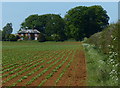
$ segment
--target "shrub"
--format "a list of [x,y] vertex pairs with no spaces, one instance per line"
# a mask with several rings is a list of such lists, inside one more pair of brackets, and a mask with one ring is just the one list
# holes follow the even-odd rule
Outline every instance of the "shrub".
[[[87,78],[87,82],[88,86],[109,86],[112,84],[106,83],[110,81],[107,79],[109,79],[108,70],[111,68],[107,68],[107,66],[105,60],[107,57],[103,54],[99,52],[98,51],[95,47],[94,45],[87,44],[83,44],[85,50],[87,67],[87,74],[88,74]],[[94,73],[95,72],[97,73]]]
[[92,44],[93,44],[99,48],[104,54],[108,55],[108,58],[106,58],[106,67],[110,68],[109,72],[108,70],[109,80],[111,80],[110,84],[113,85],[120,85],[120,80],[117,79],[120,79],[120,75],[119,71],[120,73],[120,67],[119,69],[120,65],[120,62],[119,64],[120,60],[120,53],[119,55],[120,51],[120,47],[119,49],[120,41],[119,31],[120,27],[120,22],[115,23],[117,24],[112,24],[110,25],[105,29],[101,32],[95,34],[90,37],[86,42]]
[[46,36],[46,40],[49,41],[53,41],[53,40],[52,36]]
[[51,35],[53,40],[55,41],[59,41],[60,40],[60,36],[57,34],[53,34]]
[[8,38],[10,41],[17,41],[17,37],[13,34],[10,34]]
[[28,36],[24,36],[23,39],[25,40],[29,40],[29,37]]
[[43,33],[40,33],[38,37],[38,41],[41,42],[42,42],[46,41],[45,36]]
[[[7,34],[3,36],[2,34],[2,40],[5,41],[10,41],[9,38],[10,34]],[[4,37],[4,38],[3,39],[3,37]]]

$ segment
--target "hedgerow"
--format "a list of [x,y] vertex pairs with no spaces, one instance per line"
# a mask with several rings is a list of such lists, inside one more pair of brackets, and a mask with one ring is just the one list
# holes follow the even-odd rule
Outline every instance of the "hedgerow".
[[92,45],[95,45],[97,49],[98,50],[108,56],[105,60],[106,65],[106,69],[110,69],[108,71],[109,79],[107,80],[110,80],[108,84],[111,85],[120,85],[120,67],[119,69],[120,65],[120,46],[119,48],[120,42],[120,38],[119,34],[120,28],[120,22],[117,22],[117,23],[109,25],[108,27],[101,32],[99,32],[93,35],[84,42],[88,43]]

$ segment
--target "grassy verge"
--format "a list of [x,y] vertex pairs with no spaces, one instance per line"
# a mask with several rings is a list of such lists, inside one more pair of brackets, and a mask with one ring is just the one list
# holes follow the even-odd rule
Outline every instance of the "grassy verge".
[[[93,74],[99,77],[102,77],[98,80],[100,80],[100,84],[99,82],[98,85],[102,85],[117,86],[117,85],[120,86],[120,34],[119,36],[120,32],[120,21],[116,23],[115,24],[111,24],[106,28],[102,31],[97,33],[96,33],[89,38],[85,38],[83,42],[85,43],[92,44],[87,46],[85,46],[86,53],[87,59],[87,61],[91,60],[91,58],[95,58],[92,60],[96,62],[94,64],[92,61],[92,66],[96,67],[92,69],[95,69],[93,70],[89,67],[88,67],[88,71],[90,68],[92,72],[93,71],[97,73],[95,74],[95,73]],[[105,63],[105,67],[103,64],[99,63],[99,60],[103,60],[101,61]],[[98,66],[102,66],[100,67],[104,70],[101,70],[99,69]],[[90,48],[94,48],[96,46],[96,51],[95,53],[95,48],[94,50]],[[107,58],[105,57],[104,59],[104,55],[105,55],[109,56]],[[101,84],[101,79],[104,83]],[[100,54],[103,53],[102,58]],[[98,73],[104,75],[97,75]],[[94,47],[92,46],[90,45],[94,45]],[[102,78],[103,76],[104,78],[103,80]],[[96,68],[98,70],[95,70]],[[89,66],[89,62],[88,65]],[[89,74],[91,74],[90,72]],[[98,51],[99,50],[101,51]],[[105,73],[107,74],[104,74]]]
[[86,56],[87,70],[87,82],[88,86],[116,86],[117,84],[117,80],[119,79],[116,79],[116,81],[112,79],[114,78],[110,76],[112,76],[110,72],[111,72],[111,69],[109,64],[108,63],[108,59],[107,61],[108,56],[104,54],[103,55],[99,49],[98,50],[96,46],[88,44],[83,44],[85,51]]

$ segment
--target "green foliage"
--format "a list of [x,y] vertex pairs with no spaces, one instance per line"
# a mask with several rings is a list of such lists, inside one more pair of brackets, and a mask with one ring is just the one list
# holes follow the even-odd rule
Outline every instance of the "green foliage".
[[119,83],[120,83],[118,79],[120,78],[120,68],[119,70],[120,62],[119,64],[120,60],[120,54],[119,56],[120,51],[120,47],[119,49],[120,41],[119,43],[120,39],[119,32],[120,26],[120,22],[115,23],[117,24],[112,24],[106,28],[106,29],[101,32],[95,34],[90,37],[86,42],[92,44],[93,44],[98,48],[99,48],[100,51],[109,56],[108,57],[105,61],[107,67],[108,65],[109,71],[107,73],[109,74],[109,78],[111,86],[112,85],[120,85]]
[[18,38],[16,38],[18,37],[13,34],[10,34],[9,36],[9,40],[12,41],[17,41]]
[[60,35],[60,39],[61,41],[66,39],[65,32],[64,33],[65,23],[63,19],[62,19],[60,15],[54,14],[47,14],[43,15],[31,15],[24,20],[26,21],[21,24],[21,28],[30,29],[36,29],[42,33],[43,33],[47,36],[48,40],[49,40],[49,39],[52,34],[56,34]]
[[3,27],[3,33],[7,34],[11,34],[13,30],[12,25],[12,23],[7,23],[5,27]]
[[89,37],[93,34],[104,29],[108,24],[109,17],[108,16],[106,13],[108,13],[100,6],[93,6],[89,7],[83,6],[79,6],[74,8],[73,8],[66,13],[68,14],[66,14],[64,19],[66,23],[66,32],[67,36],[73,38],[77,40],[81,40],[85,37]]
[[119,22],[115,24],[112,24],[106,28],[106,29],[101,32],[99,32],[91,36],[86,42],[92,44],[93,44],[98,47],[103,51],[103,53],[109,54],[110,50],[110,46],[111,48],[113,45],[114,49],[113,47],[114,51],[118,52],[120,52],[120,51],[117,51],[120,49],[118,47],[120,39],[119,41],[120,37],[119,39],[119,27],[120,23]]
[[29,37],[27,36],[23,36],[24,41],[25,40],[29,40]]
[[47,14],[46,17],[47,15],[47,20],[45,32],[47,35],[58,34],[64,33],[64,29],[65,23],[63,19],[62,19],[60,15],[52,14]]
[[[3,47],[2,45],[3,50],[2,51],[2,59],[3,57],[2,64],[3,67],[2,70],[3,75],[2,76],[3,78],[7,77],[7,79],[3,81],[3,84],[10,81],[11,80],[17,77],[21,76],[17,81],[16,79],[15,85],[19,84],[18,83],[23,81],[28,78],[35,73],[41,69],[44,69],[41,72],[29,80],[26,84],[27,85],[31,84],[31,83],[43,75],[48,71],[54,67],[55,66],[56,66],[51,72],[55,73],[56,71],[60,69],[63,64],[70,59],[68,58],[72,53],[72,51],[76,51],[78,49],[82,49],[80,43],[65,42],[64,44],[60,42],[54,43],[56,42],[47,42],[41,43],[33,41],[22,41],[20,42],[3,42]],[[65,60],[65,58],[66,54],[68,57],[67,56]],[[48,67],[47,63],[50,64]],[[5,74],[3,73],[8,72]],[[72,60],[71,58],[70,62]],[[24,73],[28,72],[27,73],[27,74]],[[11,77],[8,77],[9,76]]]
[[54,41],[59,41],[60,40],[60,36],[57,34],[52,34],[51,36]]
[[33,29],[34,29],[37,23],[38,15],[31,15],[24,20],[26,21],[21,24],[22,27],[20,28],[24,28],[28,29],[26,28]]
[[46,76],[46,79],[48,79],[53,76],[54,73],[52,72]]
[[[12,25],[12,23],[7,23],[6,26],[4,26],[2,31],[0,31],[0,36],[1,34],[0,38],[2,36],[2,38],[3,42],[4,40],[7,41],[17,41],[18,38],[19,40],[18,36],[16,36],[13,34],[11,34],[13,30]],[[1,39],[0,39],[0,40],[1,40]]]
[[2,32],[2,40],[5,41],[9,41],[9,35],[11,34],[5,34],[5,36]]
[[22,79],[27,79],[28,77],[27,76],[23,76]]
[[46,41],[53,41],[53,40],[52,36],[46,36],[45,39],[46,37]]
[[42,33],[40,33],[38,37],[38,41],[40,42],[44,42],[46,39],[45,40],[45,35]]
[[100,6],[97,5],[88,7],[84,6],[80,6],[70,9],[65,16],[64,19],[59,15],[57,14],[46,14],[42,15],[34,14],[36,15],[31,15],[25,19],[25,21],[21,24],[21,28],[26,29],[36,29],[42,33],[44,33],[47,40],[52,40],[51,37],[51,35],[55,34],[59,35],[59,41],[63,41],[70,38],[74,38],[76,41],[83,40],[84,37],[89,37],[93,34],[97,32],[102,31],[108,24],[109,16],[108,18],[107,12]]
[[93,48],[95,47],[94,45],[84,44],[83,45],[85,49],[86,58],[87,68],[87,74],[88,74],[87,78],[87,82],[88,86],[116,86],[116,84],[114,84],[110,83],[114,80],[110,79],[109,74],[109,73],[111,69],[107,63],[109,62],[106,62],[107,56],[100,52],[98,51],[100,50]]
[[2,40],[8,40],[9,33],[10,34],[11,34],[13,30],[12,25],[12,23],[7,23],[6,26],[3,27],[2,36]]

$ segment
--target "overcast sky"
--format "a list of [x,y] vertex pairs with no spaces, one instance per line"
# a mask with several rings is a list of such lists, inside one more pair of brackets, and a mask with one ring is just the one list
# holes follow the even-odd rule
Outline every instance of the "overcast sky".
[[64,16],[68,10],[77,6],[85,6],[100,5],[106,10],[109,17],[110,17],[110,21],[109,21],[110,23],[117,22],[118,18],[118,2],[2,2],[2,28],[0,28],[1,30],[7,23],[11,22],[13,25],[13,29],[14,29],[13,33],[18,33],[16,32],[20,29],[20,25],[24,20],[26,18],[30,15],[35,14],[39,14],[39,15],[52,13],[55,14],[61,14],[62,17],[64,17]]

